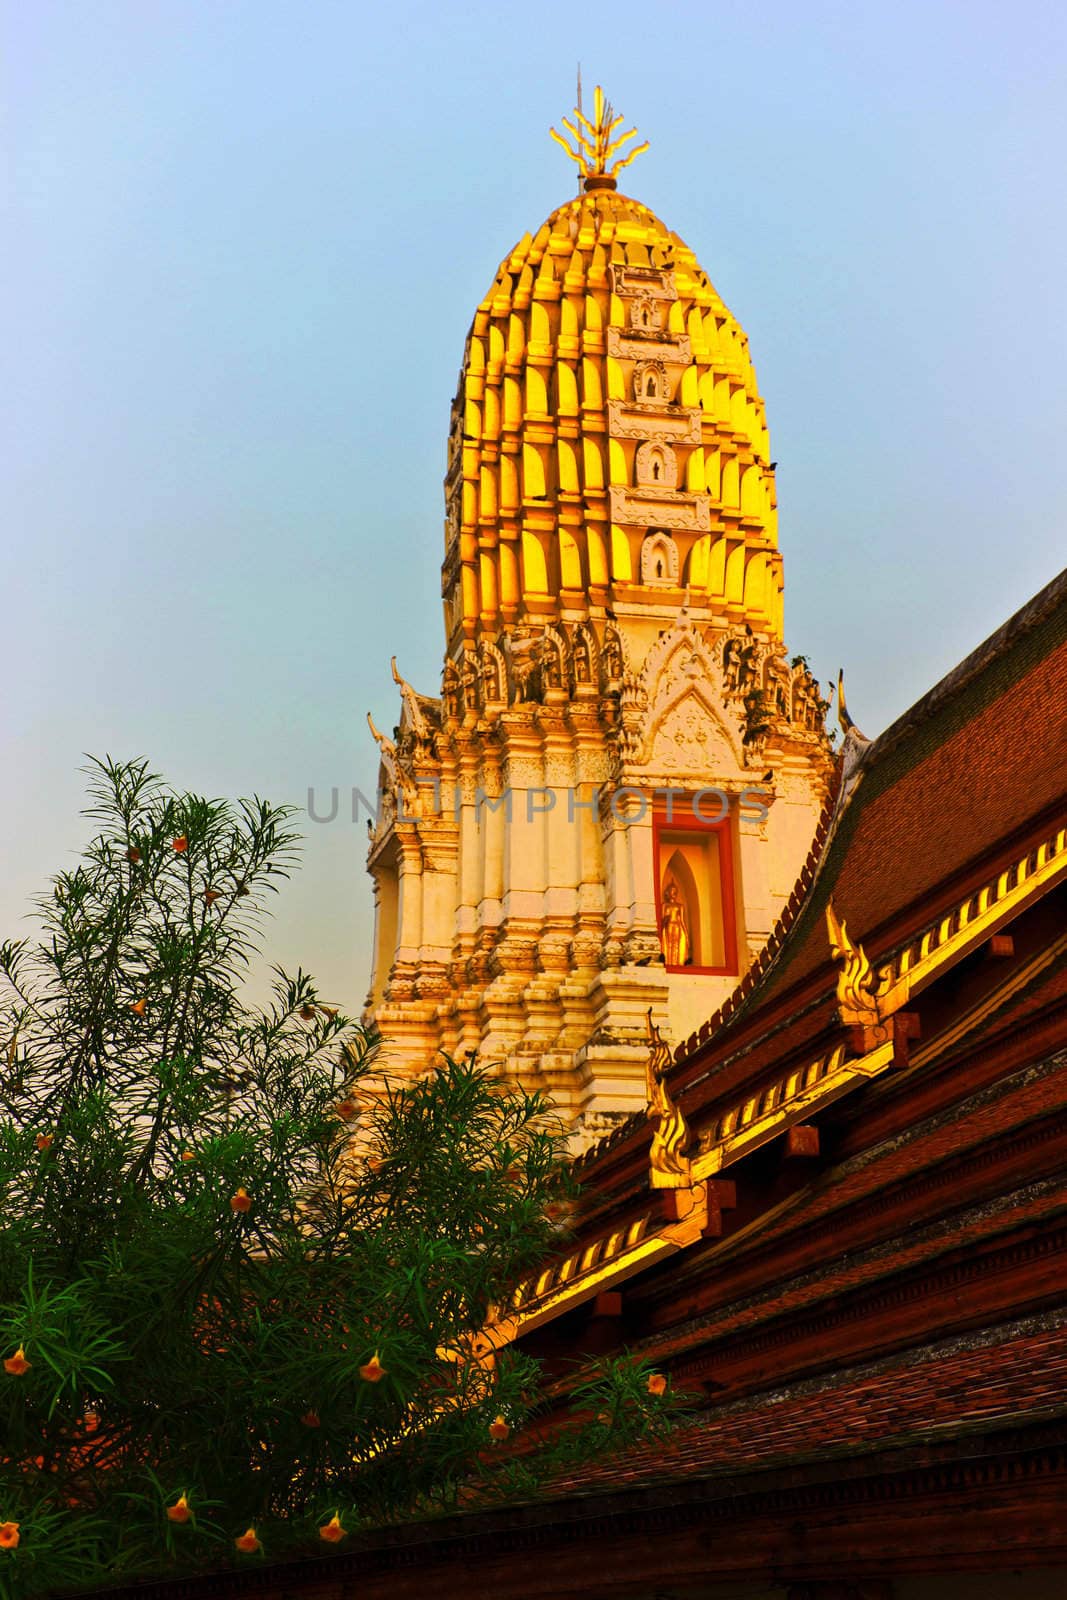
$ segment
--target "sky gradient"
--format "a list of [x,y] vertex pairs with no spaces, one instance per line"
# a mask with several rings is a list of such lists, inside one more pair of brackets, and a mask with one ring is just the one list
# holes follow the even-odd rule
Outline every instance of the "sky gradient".
[[[686,240],[749,335],[776,459],[789,643],[825,682],[845,665],[852,716],[873,736],[1057,572],[1067,558],[1066,154],[1067,13],[1060,4],[766,3],[757,8],[683,0],[518,6],[275,0],[95,0],[95,4],[6,1],[3,16],[4,403],[0,423],[0,530],[4,590],[0,938],[28,932],[27,904],[84,839],[82,754],[145,755],[175,786],[226,796],[255,792],[304,807],[309,788],[373,791],[377,763],[364,712],[388,729],[398,718],[389,655],[422,692],[438,692],[443,640],[439,580],[447,418],[468,324],[503,255],[575,191],[574,171],[546,132],[573,105],[576,62],[652,144],[622,184]],[[329,997],[358,1010],[368,986],[371,913],[365,828],[342,815],[329,826],[305,821],[305,868],[281,901],[267,944],[269,958],[313,970]]]

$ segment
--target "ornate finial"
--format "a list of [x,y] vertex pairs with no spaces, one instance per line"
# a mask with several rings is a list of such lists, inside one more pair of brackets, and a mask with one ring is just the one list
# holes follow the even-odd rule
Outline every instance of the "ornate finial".
[[416,803],[418,788],[417,784],[401,763],[395,742],[376,727],[372,715],[368,710],[367,721],[371,733],[379,747],[382,762],[394,800],[398,795],[402,802],[402,808],[408,814],[401,819],[410,822],[412,811]]
[[391,658],[391,666],[393,681],[400,688],[402,702],[407,714],[408,724],[416,738],[425,743],[429,738],[429,732],[419,699],[413,688],[398,671],[396,655]]
[[880,1019],[875,993],[876,983],[870,962],[861,945],[855,944],[848,934],[844,920],[838,918],[831,897],[826,904],[826,921],[831,951],[835,959],[843,962],[843,968],[838,977],[837,986],[837,1000],[841,1021],[848,1026],[869,1026],[877,1023]]
[[690,1131],[684,1115],[671,1098],[664,1077],[671,1060],[671,1049],[652,1020],[652,1011],[649,1007],[646,1018],[649,1055],[646,1067],[646,1081],[649,1119],[656,1122],[650,1154],[650,1181],[652,1188],[686,1188],[691,1182],[691,1164],[683,1152],[690,1139]]
[[377,728],[369,710],[366,715],[369,729],[383,754],[389,756],[395,757],[396,751],[395,743]]
[[869,742],[855,724],[848,711],[845,696],[844,676],[843,669],[839,669],[837,688],[837,718],[839,726],[844,734],[852,733],[856,739],[865,744]]
[[549,131],[554,139],[578,165],[585,189],[615,189],[618,172],[649,148],[647,140],[623,155],[616,155],[628,140],[636,136],[636,128],[612,138],[623,119],[606,100],[599,85],[594,91],[594,115],[591,122],[581,110],[580,79],[579,75],[579,104],[574,108],[575,124],[567,118],[561,118],[563,126],[571,136],[572,143],[554,128]]

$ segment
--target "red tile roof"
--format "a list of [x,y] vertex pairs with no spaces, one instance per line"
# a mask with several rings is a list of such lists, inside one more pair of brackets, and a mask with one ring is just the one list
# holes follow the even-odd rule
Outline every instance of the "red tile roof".
[[962,1433],[1020,1426],[1047,1417],[1067,1415],[1067,1314],[1062,1312],[974,1336],[949,1340],[865,1367],[847,1370],[716,1408],[667,1442],[657,1441],[604,1464],[565,1478],[554,1489],[569,1494],[653,1485],[695,1477],[718,1476],[883,1449]]
[[1047,818],[1067,808],[1067,570],[865,751],[859,781],[839,810],[814,874],[806,867],[810,889],[775,955],[755,982],[718,1017],[677,1050],[679,1084],[760,1026],[771,1005],[801,999],[810,985],[831,988],[833,971],[824,924],[825,906],[832,892],[836,909],[873,958],[885,954],[910,933],[945,910],[987,871],[990,863]]

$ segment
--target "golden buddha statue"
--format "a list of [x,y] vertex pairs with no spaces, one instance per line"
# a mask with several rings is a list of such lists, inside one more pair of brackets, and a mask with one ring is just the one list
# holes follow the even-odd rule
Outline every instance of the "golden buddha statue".
[[687,915],[679,888],[673,877],[668,877],[663,890],[661,933],[665,962],[668,967],[681,967],[688,964],[691,956],[691,943]]

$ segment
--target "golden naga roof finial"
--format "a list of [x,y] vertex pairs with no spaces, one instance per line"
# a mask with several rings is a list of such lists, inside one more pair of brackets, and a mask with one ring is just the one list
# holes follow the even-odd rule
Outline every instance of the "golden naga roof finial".
[[841,1021],[847,1026],[875,1025],[880,1019],[876,998],[876,980],[869,960],[861,945],[854,943],[848,934],[845,921],[838,918],[831,897],[826,904],[826,920],[831,951],[835,959],[844,962],[837,981],[837,1000]]
[[690,1137],[690,1130],[682,1112],[672,1099],[666,1085],[665,1074],[671,1062],[671,1049],[652,1020],[652,1012],[650,1007],[646,1019],[649,1053],[646,1068],[648,1115],[655,1125],[650,1155],[650,1182],[652,1187],[676,1189],[687,1187],[691,1181],[690,1161],[683,1153]]
[[574,109],[575,122],[561,118],[563,126],[571,136],[570,141],[554,128],[550,129],[551,136],[578,165],[585,189],[615,189],[618,172],[649,148],[647,140],[624,154],[618,154],[627,141],[636,136],[636,128],[615,136],[615,132],[623,120],[606,100],[599,85],[594,92],[594,112],[592,121],[583,114],[581,103],[581,81],[579,73],[578,103]]
[[846,735],[851,733],[854,739],[865,745],[870,742],[861,732],[853,720],[848,710],[845,697],[844,668],[839,669],[837,688],[837,720],[842,733]]

